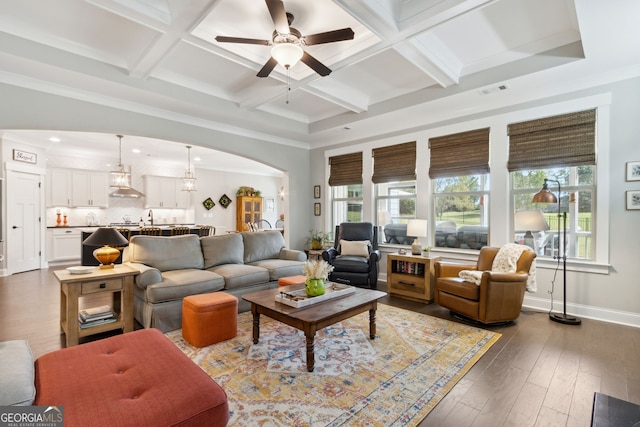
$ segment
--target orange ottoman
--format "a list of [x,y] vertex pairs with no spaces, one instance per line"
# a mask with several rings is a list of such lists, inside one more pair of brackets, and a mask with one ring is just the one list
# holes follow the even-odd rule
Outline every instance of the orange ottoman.
[[182,337],[195,347],[203,347],[235,337],[237,333],[237,313],[238,301],[236,297],[223,292],[216,292],[205,294],[193,295],[184,298],[182,308]]
[[292,285],[299,284],[304,284],[306,280],[306,276],[302,275],[297,275],[299,276],[294,276],[279,278],[278,281],[278,285],[279,287]]

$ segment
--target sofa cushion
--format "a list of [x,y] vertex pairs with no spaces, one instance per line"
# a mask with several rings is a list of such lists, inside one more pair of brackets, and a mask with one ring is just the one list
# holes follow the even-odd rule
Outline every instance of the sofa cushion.
[[278,259],[265,259],[267,260],[256,261],[250,265],[263,268],[269,272],[269,281],[276,281],[283,277],[295,276],[304,274],[303,271],[304,262]]
[[130,243],[127,249],[126,261],[140,263],[156,268],[162,272],[171,270],[182,269],[202,269],[204,265],[204,260],[200,244],[200,238],[194,234],[168,237],[139,235],[131,237]]
[[341,272],[364,273],[369,273],[369,264],[368,259],[363,257],[357,256],[349,256],[341,255],[332,260],[332,264],[334,267],[334,272]]
[[31,351],[27,342],[23,340],[13,340],[0,343],[0,406],[28,406],[33,403],[36,393],[34,378],[34,360]]
[[200,242],[204,259],[204,268],[207,269],[218,265],[229,264],[243,264],[244,249],[242,236],[236,232],[231,234],[210,236],[201,238]]
[[468,300],[478,301],[480,297],[480,287],[474,283],[465,280],[459,277],[448,278],[441,278],[443,277],[437,279],[437,287],[439,291],[458,296]]
[[280,257],[280,252],[285,246],[285,242],[282,234],[278,231],[266,231],[262,232],[245,232],[241,233],[244,243],[244,264],[250,264],[256,261],[268,259],[276,259]]
[[238,264],[227,264],[213,267],[208,270],[224,277],[224,289],[229,290],[267,282],[269,281],[269,271],[266,269],[250,265]]
[[218,291],[224,289],[225,280],[219,275],[211,271],[192,269],[181,269],[179,270],[166,271],[161,274],[163,278],[162,282],[147,286],[145,292],[145,300],[149,302],[157,302],[175,300],[191,295]]

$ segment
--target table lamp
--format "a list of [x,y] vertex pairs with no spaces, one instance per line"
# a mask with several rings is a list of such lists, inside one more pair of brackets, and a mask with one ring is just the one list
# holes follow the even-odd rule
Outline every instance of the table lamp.
[[525,232],[524,239],[524,244],[536,250],[533,237],[532,232],[546,231],[549,230],[549,226],[545,218],[540,210],[524,210],[515,212],[514,227],[516,232]]
[[100,227],[82,242],[83,245],[92,246],[100,246],[94,250],[93,255],[100,264],[100,269],[114,268],[114,262],[120,254],[118,247],[128,246],[128,241],[117,229],[109,227]]
[[407,235],[415,238],[411,246],[411,251],[413,255],[421,255],[422,247],[419,241],[420,237],[427,237],[427,220],[415,219],[409,219],[407,226]]

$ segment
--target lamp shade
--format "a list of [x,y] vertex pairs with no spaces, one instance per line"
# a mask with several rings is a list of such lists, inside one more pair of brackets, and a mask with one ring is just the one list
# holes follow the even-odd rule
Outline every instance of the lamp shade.
[[411,246],[411,250],[413,255],[421,255],[422,247],[418,239],[421,237],[427,237],[427,221],[419,219],[409,219],[407,226],[407,236],[415,237],[414,241]]
[[120,252],[116,247],[128,246],[128,241],[119,231],[114,228],[108,227],[100,227],[82,242],[83,245],[92,246],[100,246],[93,253],[94,256],[100,264],[100,268],[113,268],[113,264],[120,254]]
[[409,219],[407,227],[407,236],[416,237],[427,237],[427,221],[419,219]]
[[283,43],[279,43],[274,45],[271,50],[271,56],[282,66],[287,69],[294,66],[302,57],[304,52],[302,48],[298,45],[293,43],[285,42]]
[[521,211],[518,211],[515,213],[514,224],[515,231],[544,231],[549,230],[549,226],[544,216],[540,210],[525,210]]
[[555,194],[551,192],[548,188],[547,180],[546,178],[543,187],[540,191],[533,196],[532,203],[557,203],[558,199]]

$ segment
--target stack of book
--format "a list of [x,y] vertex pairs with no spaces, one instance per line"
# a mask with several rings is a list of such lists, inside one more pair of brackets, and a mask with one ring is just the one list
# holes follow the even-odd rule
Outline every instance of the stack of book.
[[110,306],[105,304],[104,306],[96,307],[83,310],[79,311],[78,319],[80,327],[83,329],[108,323],[114,322],[117,320]]

